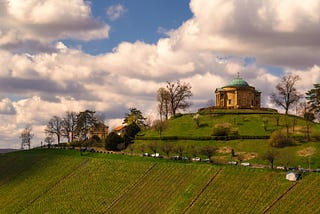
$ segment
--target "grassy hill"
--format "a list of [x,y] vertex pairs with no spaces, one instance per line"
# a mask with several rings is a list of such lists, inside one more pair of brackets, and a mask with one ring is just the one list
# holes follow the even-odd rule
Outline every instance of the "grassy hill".
[[[241,136],[269,136],[274,131],[286,128],[285,115],[270,111],[242,110],[204,110],[199,112],[200,116],[200,125],[198,128],[193,118],[194,114],[185,114],[169,120],[167,127],[162,133],[162,137],[175,137],[188,139],[188,137],[196,138],[209,137],[213,135],[213,127],[218,124],[222,124],[229,123],[234,129],[238,130],[238,134]],[[288,118],[289,126],[292,127],[295,122],[295,128],[294,135],[304,137],[304,132],[305,123],[304,119],[299,117],[290,115]],[[148,130],[142,134],[144,134],[143,138],[154,137],[159,138],[159,133],[155,130]],[[311,134],[313,137],[320,136],[320,126],[317,124],[313,124]],[[278,127],[276,118],[279,118]],[[266,128],[263,127],[265,123]]]
[[[218,152],[213,158],[216,163],[225,163],[230,161],[230,150],[234,149],[235,153],[244,156],[244,160],[252,163],[265,164],[269,163],[261,158],[266,151],[271,149],[268,139],[273,131],[280,130],[286,130],[286,119],[285,115],[276,113],[275,111],[265,110],[215,110],[205,109],[198,112],[200,115],[200,124],[198,128],[193,118],[194,114],[187,114],[168,120],[166,128],[162,132],[161,141],[158,130],[149,129],[143,132],[135,141],[132,148],[127,149],[127,151],[132,150],[137,153],[141,153],[143,147],[146,152],[151,152],[149,145],[152,143],[157,144],[159,152],[163,154],[161,147],[166,144],[181,145],[184,147],[184,155],[192,157],[192,150],[200,150],[203,146],[211,145],[219,148]],[[306,142],[306,121],[302,118],[292,115],[287,118],[290,129],[290,135],[295,138],[295,145],[283,148],[274,148],[279,152],[279,156],[290,156],[290,165],[308,167],[310,162],[311,168],[320,168],[320,125],[312,122],[310,132],[311,140]],[[217,137],[213,136],[213,127],[218,124],[229,124],[233,130],[237,130],[238,135],[225,138]],[[283,160],[276,158],[276,165],[283,165]],[[307,151],[312,151],[309,155]],[[218,139],[226,139],[224,140],[216,140]]]
[[17,152],[0,155],[0,213],[285,213],[289,212],[298,213],[318,213],[320,209],[318,202],[320,191],[320,173],[311,173],[306,175],[298,182],[290,182],[285,180],[285,172],[275,171],[267,169],[257,169],[238,166],[215,165],[203,163],[186,163],[154,158],[96,153],[90,153],[80,156],[79,151],[63,150],[33,149],[35,150]]

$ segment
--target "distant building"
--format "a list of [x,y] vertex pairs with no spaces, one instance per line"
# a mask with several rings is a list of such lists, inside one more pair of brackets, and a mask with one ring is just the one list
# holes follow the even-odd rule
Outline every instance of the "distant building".
[[125,129],[127,126],[128,125],[125,124],[115,127],[113,131],[119,135],[122,136],[125,134]]
[[246,109],[256,109],[260,108],[261,102],[261,92],[257,91],[254,87],[250,86],[246,81],[239,77],[239,73],[238,76],[235,78],[225,86],[221,88],[217,88],[215,91],[216,100],[216,104],[215,107],[220,108]]
[[89,138],[92,138],[93,136],[97,136],[102,140],[106,139],[106,138],[108,135],[108,128],[110,128],[103,123],[99,123],[90,128],[89,133]]

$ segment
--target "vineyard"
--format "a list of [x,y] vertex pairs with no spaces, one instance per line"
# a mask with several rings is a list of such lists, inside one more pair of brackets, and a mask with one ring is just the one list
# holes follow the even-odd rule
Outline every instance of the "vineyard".
[[285,172],[275,171],[267,169],[256,169],[238,166],[222,166],[203,163],[187,163],[143,157],[133,157],[120,155],[88,153],[82,156],[76,151],[56,150],[32,150],[34,151],[17,152],[0,155],[0,213],[287,213],[291,211],[295,213],[319,213],[320,209],[318,202],[320,194],[320,173],[311,173],[298,182],[290,182],[285,180]]

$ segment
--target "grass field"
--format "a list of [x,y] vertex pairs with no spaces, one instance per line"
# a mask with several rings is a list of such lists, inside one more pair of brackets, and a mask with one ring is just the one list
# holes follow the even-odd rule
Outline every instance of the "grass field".
[[[285,115],[267,111],[241,110],[221,110],[206,111],[200,112],[200,125],[198,128],[193,118],[193,114],[186,114],[176,118],[168,119],[167,126],[162,133],[162,140],[159,139],[159,133],[155,130],[149,129],[141,133],[131,148],[127,148],[127,152],[142,153],[141,148],[148,152],[152,152],[148,145],[152,144],[157,144],[159,153],[165,154],[160,148],[169,143],[175,146],[180,145],[184,146],[184,155],[192,157],[192,150],[196,150],[200,151],[204,146],[210,145],[219,148],[219,151],[214,155],[213,160],[219,163],[226,163],[231,160],[229,151],[232,149],[238,154],[245,156],[244,160],[252,163],[269,165],[262,157],[265,152],[272,149],[276,150],[279,154],[275,161],[275,165],[283,165],[282,157],[288,156],[289,165],[307,168],[320,168],[320,125],[312,122],[310,132],[311,138],[310,142],[305,140],[305,129],[306,123],[303,118],[292,116],[288,116],[288,120],[290,135],[296,138],[293,146],[282,148],[271,148],[268,139],[248,139],[261,136],[269,137],[274,130],[286,130],[286,119]],[[240,137],[243,135],[244,139],[224,140],[215,140],[209,139],[213,133],[213,127],[217,124],[222,124],[229,123],[233,128],[237,130]],[[198,151],[197,156],[203,157]],[[307,154],[304,150],[312,151]],[[172,151],[173,156],[178,154]],[[279,118],[278,126],[276,118]]]
[[[200,115],[200,124],[198,128],[193,118],[193,114],[186,114],[176,118],[169,119],[168,124],[162,135],[163,137],[170,136],[191,137],[212,136],[214,125],[218,124],[229,123],[232,127],[237,129],[240,136],[242,135],[249,136],[269,136],[273,131],[287,128],[286,127],[286,119],[285,115],[276,113],[271,114],[271,113],[266,114],[262,113],[253,113],[248,110],[248,113],[243,112],[240,114],[233,113],[226,110],[224,114],[213,113]],[[288,123],[292,130],[294,122],[295,131],[293,134],[297,136],[304,136],[301,130],[305,125],[305,121],[299,117],[290,115],[288,118]],[[312,136],[320,136],[320,128],[319,124],[313,123],[311,133]],[[154,130],[148,130],[142,134],[146,137],[159,137],[159,133]],[[279,117],[279,121],[277,126],[277,117]]]
[[315,213],[319,212],[320,207],[318,200],[320,193],[319,183],[320,179],[320,173],[311,173],[298,182],[290,182],[285,180],[285,172],[275,171],[267,169],[257,169],[238,166],[215,165],[204,163],[185,163],[147,157],[137,157],[122,155],[95,153],[87,153],[81,157],[78,151],[66,150],[35,149],[30,151],[17,152],[0,155],[0,213],[264,213]]

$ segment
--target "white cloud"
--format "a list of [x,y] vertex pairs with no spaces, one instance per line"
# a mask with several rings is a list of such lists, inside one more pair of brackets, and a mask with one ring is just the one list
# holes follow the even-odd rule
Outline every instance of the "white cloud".
[[65,1],[63,0],[45,0],[41,1],[35,0],[27,0],[23,1],[17,0],[9,0],[8,2],[2,3],[3,11],[0,16],[1,25],[0,28],[0,47],[11,50],[26,50],[23,48],[42,50],[53,51],[55,47],[45,47],[53,41],[61,39],[75,39],[87,41],[95,39],[101,39],[108,38],[110,27],[106,24],[99,21],[93,18],[91,12],[90,5],[82,0]]
[[7,98],[3,99],[0,102],[0,114],[15,114],[16,112],[14,106],[12,104],[11,100]]
[[[129,107],[136,107],[156,119],[156,90],[167,82],[179,80],[191,83],[193,95],[193,111],[202,106],[210,99],[214,99],[214,90],[225,85],[239,73],[251,85],[262,91],[262,101],[264,106],[272,107],[268,98],[280,78],[267,69],[268,65],[278,66],[286,72],[299,75],[302,79],[298,83],[298,88],[303,93],[313,87],[312,83],[320,83],[320,53],[318,36],[320,32],[319,27],[319,5],[317,1],[308,1],[308,5],[301,5],[294,1],[263,1],[217,0],[209,1],[193,0],[189,3],[194,16],[182,24],[179,28],[172,30],[155,44],[149,44],[139,41],[133,43],[122,42],[111,52],[95,56],[86,53],[81,50],[70,48],[58,40],[66,37],[80,39],[96,39],[108,32],[106,24],[98,22],[92,18],[89,5],[81,1],[46,1],[44,5],[30,0],[18,5],[19,1],[10,1],[11,10],[8,6],[0,18],[4,23],[0,28],[0,46],[7,46],[0,51],[0,76],[0,119],[0,137],[5,140],[0,143],[0,147],[8,147],[13,142],[17,142],[20,130],[26,124],[32,123],[36,133],[35,143],[39,143],[43,137],[43,128],[52,115],[61,115],[66,111],[79,111],[90,109],[105,113],[109,126],[113,127],[122,122],[122,118]],[[10,52],[9,44],[26,46],[26,40],[33,40],[42,44],[41,48],[55,50],[38,52],[30,54]],[[258,62],[246,65],[243,59],[247,57],[254,57]],[[10,96],[26,97],[22,100],[10,101]],[[41,20],[41,9],[49,14],[45,19]],[[82,23],[95,23],[91,29],[87,24]],[[57,8],[64,8],[70,15]],[[54,17],[54,13],[60,14],[60,17]],[[44,35],[52,33],[49,39]],[[283,7],[288,9],[280,14]],[[30,21],[32,25],[25,24]],[[50,43],[57,40],[56,44]],[[65,21],[67,16],[69,21]]]
[[120,4],[116,4],[111,6],[106,9],[106,13],[110,20],[113,21],[114,21],[120,18],[123,14],[127,12],[127,10],[124,6]]
[[247,56],[256,56],[258,63],[263,64],[272,64],[282,66],[292,66],[297,68],[310,67],[319,63],[320,55],[319,48],[320,44],[318,38],[320,31],[318,27],[320,21],[319,17],[320,3],[316,0],[309,0],[303,4],[299,1],[279,1],[275,0],[269,1],[220,0],[206,1],[192,0],[189,5],[194,14],[194,18],[190,19],[175,31],[170,34],[175,37],[174,45],[178,47],[187,47],[190,51],[205,50],[209,50],[223,54],[229,53]]

